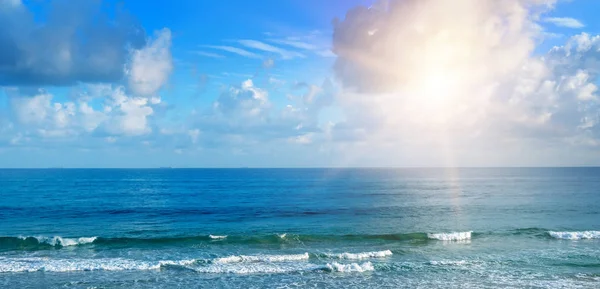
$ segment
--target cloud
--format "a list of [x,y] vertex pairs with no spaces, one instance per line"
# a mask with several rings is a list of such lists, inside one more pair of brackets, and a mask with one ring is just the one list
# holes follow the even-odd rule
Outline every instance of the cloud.
[[131,97],[126,95],[122,87],[118,87],[111,92],[109,105],[107,111],[112,117],[103,124],[104,131],[110,135],[118,135],[135,136],[144,135],[149,133],[153,130],[149,126],[148,118],[154,113],[152,106],[160,103],[160,98]]
[[281,38],[270,38],[266,41],[279,44],[308,52],[323,57],[335,57],[335,54],[331,53],[330,44],[331,40],[330,36],[320,31],[310,31],[312,32],[297,35],[293,36],[289,36]]
[[316,54],[323,57],[336,57],[336,55],[329,49],[325,49],[323,50],[317,51]]
[[264,67],[262,68],[268,69],[273,67],[275,63],[273,59],[271,58],[267,58],[269,59],[264,60],[262,66]]
[[253,58],[258,59],[256,58],[261,58],[259,55],[240,48],[229,46],[208,45],[204,45],[203,47],[211,48],[220,50],[232,53],[249,58]]
[[239,43],[247,47],[267,52],[275,53],[280,55],[282,59],[305,58],[305,55],[301,53],[284,49],[267,44],[266,43],[254,40],[239,40]]
[[285,45],[296,48],[306,50],[316,50],[318,47],[315,45],[310,43],[297,40],[289,39],[269,39],[269,41],[280,44]]
[[[207,111],[194,113],[191,117],[192,121],[187,133],[188,137],[192,137],[189,133],[195,129],[201,131],[202,138],[195,141],[201,146],[207,148],[226,147],[243,149],[251,146],[265,144],[279,141],[285,144],[294,144],[309,145],[321,140],[319,121],[319,113],[321,108],[327,104],[324,100],[329,97],[326,93],[331,91],[327,84],[319,88],[314,88],[309,84],[302,85],[296,89],[301,94],[294,98],[291,103],[282,108],[277,107],[270,101],[268,90],[257,86],[252,79],[248,79],[237,85],[232,85],[222,92],[215,100],[211,109]],[[305,102],[304,98],[312,98]]]
[[13,135],[11,143],[31,142],[31,145],[40,145],[40,141],[45,141],[49,139],[65,141],[69,140],[84,143],[85,139],[100,137],[110,140],[122,142],[122,137],[137,137],[151,134],[153,130],[151,120],[164,105],[162,100],[156,93],[165,84],[172,69],[170,47],[170,30],[164,29],[156,32],[156,37],[142,48],[133,50],[127,64],[128,85],[100,84],[80,84],[77,88],[72,90],[72,97],[62,101],[46,90],[26,88],[5,88],[5,93],[8,97],[8,114],[15,123],[7,134]]
[[573,18],[563,17],[547,17],[549,18],[544,18],[544,22],[552,23],[553,24],[559,27],[572,28],[577,29],[585,27],[585,26],[582,22],[578,20]]
[[111,82],[120,80],[123,75],[123,67],[127,60],[129,47],[135,49],[143,46],[145,42],[145,33],[136,22],[119,9],[112,18],[103,11],[99,1],[59,1],[50,2],[50,11],[44,21],[37,20],[37,16],[19,1],[5,1],[0,4],[0,46],[2,50],[0,57],[0,85],[30,85],[34,86],[51,85],[70,85],[80,82]]
[[254,118],[259,117],[265,117],[271,105],[270,104],[267,91],[260,88],[255,87],[252,80],[248,79],[242,83],[240,87],[230,87],[227,91],[222,93],[213,105],[216,110],[225,115],[234,115],[241,118],[250,117]]
[[202,56],[212,58],[226,58],[223,55],[209,52],[201,51],[195,51],[192,53]]
[[387,5],[355,8],[347,13],[345,19],[334,21],[333,51],[337,56],[334,71],[343,88],[337,100],[344,109],[346,122],[333,125],[331,132],[333,138],[357,145],[362,143],[381,148],[381,152],[402,146],[401,155],[428,158],[424,151],[445,150],[448,156],[464,163],[471,161],[484,165],[493,158],[482,154],[492,149],[506,158],[498,162],[522,161],[524,151],[544,151],[535,162],[542,163],[554,152],[573,144],[573,139],[578,139],[580,143],[594,144],[599,137],[598,77],[600,38],[583,33],[570,38],[564,46],[556,47],[542,57],[534,55],[536,45],[544,32],[539,24],[540,15],[549,9],[555,1],[455,1],[432,0],[380,1]]
[[127,75],[129,79],[129,84],[134,93],[140,95],[154,95],[166,82],[173,69],[172,59],[170,50],[171,42],[171,33],[169,29],[163,29],[155,33],[155,39],[148,43],[145,47],[133,51],[130,64],[127,70]]

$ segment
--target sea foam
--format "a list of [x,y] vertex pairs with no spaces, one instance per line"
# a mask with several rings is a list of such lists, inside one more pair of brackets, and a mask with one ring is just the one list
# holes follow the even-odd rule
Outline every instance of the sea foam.
[[117,258],[109,259],[51,259],[39,258],[22,258],[16,259],[0,258],[0,273],[11,272],[33,272],[37,271],[56,272],[85,271],[112,271],[135,270],[151,270],[160,268],[160,263],[147,262],[143,261],[131,260]]
[[335,262],[327,264],[326,264],[324,268],[328,271],[335,272],[356,272],[375,271],[374,266],[370,263],[372,262],[366,262],[362,264],[355,263],[347,264],[342,264]]
[[[344,264],[335,262],[324,264],[317,264],[306,262],[299,262],[293,258],[289,258],[284,262],[269,262],[269,257],[262,262],[239,263],[202,263],[195,259],[185,260],[171,260],[149,261],[115,258],[89,259],[54,259],[38,257],[26,258],[10,258],[0,257],[0,273],[35,272],[39,271],[50,272],[104,271],[125,271],[158,270],[162,267],[179,266],[201,273],[220,274],[261,274],[299,272],[321,271],[330,272],[358,272],[373,271],[375,267],[369,262]],[[273,260],[282,260],[280,257]]]
[[209,235],[209,238],[215,240],[219,240],[226,239],[227,237],[227,235]]
[[449,266],[447,265],[454,266],[459,266],[466,265],[468,261],[462,260],[455,261],[451,260],[441,260],[439,261],[430,261],[429,263],[430,265],[439,266]]
[[472,231],[466,231],[468,232],[463,232],[441,233],[428,233],[427,236],[430,239],[435,239],[445,241],[455,241],[470,240],[471,238]]
[[581,231],[565,232],[549,231],[548,233],[551,237],[559,239],[575,240],[586,239],[600,239],[600,231]]
[[390,256],[394,255],[393,254],[390,250],[385,250],[383,251],[364,252],[356,253],[347,253],[347,252],[335,254],[333,253],[324,253],[323,255],[329,258],[345,259],[352,260],[357,260],[371,258],[382,258]]
[[269,274],[280,273],[303,272],[317,271],[351,273],[358,272],[374,271],[373,265],[369,262],[361,264],[356,263],[342,264],[335,262],[322,265],[303,262],[286,262],[284,263],[254,263],[220,264],[212,264],[208,266],[202,266],[193,268],[196,272],[214,274]]
[[20,236],[19,239],[25,240],[31,238],[36,239],[40,244],[44,243],[53,246],[60,246],[64,247],[69,246],[74,246],[92,243],[98,238],[96,237],[90,237],[68,238],[64,238],[59,236],[49,237],[42,236],[28,237]]
[[309,256],[308,252],[303,254],[276,255],[255,255],[251,256],[241,255],[236,255],[225,257],[212,259],[212,263],[219,263],[224,264],[229,263],[252,262],[276,262],[299,261],[309,260]]

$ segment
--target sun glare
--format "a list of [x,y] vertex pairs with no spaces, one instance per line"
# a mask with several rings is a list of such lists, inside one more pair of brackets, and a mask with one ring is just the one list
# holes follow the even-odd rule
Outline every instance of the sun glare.
[[442,68],[433,68],[426,70],[415,77],[415,81],[410,84],[408,102],[408,106],[416,113],[420,115],[419,119],[425,118],[428,123],[438,124],[447,122],[455,113],[455,105],[458,100],[459,90],[458,72]]

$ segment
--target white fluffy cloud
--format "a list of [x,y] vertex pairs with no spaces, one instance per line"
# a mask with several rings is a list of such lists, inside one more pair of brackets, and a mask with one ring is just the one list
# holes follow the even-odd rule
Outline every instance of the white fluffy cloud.
[[233,85],[223,91],[213,103],[212,109],[204,112],[198,112],[192,115],[192,128],[185,131],[194,144],[199,143],[201,134],[203,142],[198,145],[213,146],[220,146],[224,144],[241,148],[247,145],[280,141],[303,145],[312,143],[314,139],[319,139],[318,132],[322,130],[318,127],[319,109],[331,104],[331,85],[328,80],[321,87],[304,83],[296,85],[293,91],[299,94],[288,98],[289,104],[282,108],[275,106],[271,101],[267,90],[256,85],[252,79],[248,79],[237,85]]
[[534,50],[544,34],[539,22],[544,12],[552,8],[554,1],[532,0],[510,0],[506,1],[480,0],[448,1],[442,0],[380,1],[370,8],[358,7],[348,12],[345,19],[335,23],[333,48],[338,57],[334,67],[337,78],[344,86],[339,100],[345,111],[348,122],[334,126],[332,133],[339,139],[367,142],[373,144],[396,144],[392,146],[423,151],[452,143],[450,150],[474,151],[486,144],[494,144],[502,149],[504,143],[511,142],[524,151],[532,150],[531,141],[536,140],[536,146],[574,142],[570,140],[584,138],[591,144],[590,138],[597,134],[598,112],[597,82],[598,76],[598,44],[600,37],[593,37],[584,33],[573,37],[562,47],[556,47],[542,57],[534,55]]
[[132,51],[127,73],[129,86],[106,84],[82,84],[83,90],[73,101],[61,101],[49,92],[42,90],[37,91],[31,95],[18,89],[6,89],[10,102],[10,107],[17,123],[20,136],[25,135],[45,138],[54,137],[96,135],[103,135],[113,142],[117,140],[116,136],[139,136],[148,134],[152,132],[151,118],[155,112],[154,108],[160,105],[162,101],[157,92],[166,82],[172,69],[172,63],[170,49],[170,32],[167,28],[156,33],[157,37],[141,49]]
[[146,46],[138,50],[134,50],[132,54],[131,59],[127,73],[130,87],[135,94],[145,96],[154,95],[167,81],[172,71],[173,67],[170,48],[171,44],[171,33],[169,29],[164,29],[155,33],[155,38]]
[[249,79],[242,82],[241,86],[237,87],[233,86],[229,88],[226,92],[222,93],[214,104],[214,108],[221,113],[225,115],[234,116],[239,118],[258,117],[266,117],[266,116],[271,105],[268,98],[268,92],[263,89],[255,87],[252,80]]

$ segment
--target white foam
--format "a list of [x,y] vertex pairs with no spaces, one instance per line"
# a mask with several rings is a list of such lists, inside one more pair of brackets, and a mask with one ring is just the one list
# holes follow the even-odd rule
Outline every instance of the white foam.
[[19,236],[20,239],[24,240],[28,238],[34,238],[40,243],[47,244],[53,246],[64,246],[62,247],[71,246],[75,246],[84,244],[93,243],[98,237],[91,237],[69,238],[65,238],[58,236],[51,237],[39,236],[29,237]]
[[374,266],[370,263],[372,262],[367,262],[360,264],[356,263],[346,264],[342,264],[335,262],[331,263],[329,263],[325,266],[328,271],[337,272],[359,272],[374,271]]
[[210,235],[208,236],[212,239],[221,240],[227,238],[227,235]]
[[231,256],[213,259],[212,263],[219,263],[224,264],[229,263],[252,262],[275,262],[298,261],[309,260],[309,256],[308,252],[303,254],[278,255],[260,255],[248,256],[244,255],[234,256],[236,255]]
[[201,273],[216,274],[262,274],[285,273],[307,271],[318,269],[317,267],[308,263],[239,263],[235,264],[212,264],[208,266],[203,266],[192,268],[197,272]]
[[181,260],[173,261],[171,260],[159,261],[159,265],[162,266],[168,265],[183,266],[188,266],[196,263],[199,260],[193,259],[189,259],[187,260]]
[[386,250],[382,251],[365,252],[357,253],[341,253],[337,254],[329,253],[324,253],[325,256],[329,258],[347,259],[352,260],[357,260],[371,258],[382,258],[390,256],[394,255],[393,254],[390,250]]
[[33,272],[37,271],[58,272],[83,271],[112,271],[135,270],[151,270],[160,268],[161,263],[134,260],[130,260],[118,258],[106,259],[59,259],[37,258],[22,258],[16,259],[2,258],[0,261],[0,272]]
[[[12,258],[0,257],[0,273],[33,272],[41,271],[50,272],[100,271],[152,270],[158,270],[164,266],[184,266],[189,269],[202,273],[223,274],[246,274],[304,272],[313,271],[342,272],[360,272],[373,271],[375,267],[369,262],[360,264],[356,263],[344,264],[335,262],[326,264],[317,264],[306,262],[297,262],[301,255],[303,260],[309,256],[302,253],[295,258],[263,258],[266,262],[234,263],[211,263],[199,266],[198,261],[194,259],[184,260],[172,260],[148,261],[117,258],[87,259],[53,259],[45,257],[19,258]],[[287,259],[283,262],[271,262],[271,260],[279,260]]]
[[455,241],[470,240],[471,238],[472,231],[468,231],[466,232],[462,232],[442,233],[428,233],[427,236],[430,239],[434,239],[446,241]]
[[548,231],[549,235],[554,238],[561,239],[575,240],[586,239],[600,239],[600,231],[582,231],[564,232]]
[[361,264],[354,263],[348,264],[342,264],[335,262],[322,265],[302,262],[301,263],[289,262],[285,262],[283,263],[245,263],[223,264],[212,264],[208,266],[203,266],[192,268],[196,271],[201,273],[218,274],[271,274],[280,273],[303,272],[316,271],[339,272],[347,273],[373,271],[374,269],[373,265],[369,262]]
[[430,265],[445,266],[459,266],[466,265],[467,263],[467,261],[463,260],[456,261],[448,260],[442,260],[438,261],[430,261],[429,263]]
[[277,236],[281,239],[285,239],[287,235],[287,233],[282,233],[284,234],[277,234]]

